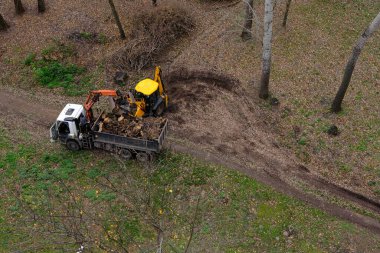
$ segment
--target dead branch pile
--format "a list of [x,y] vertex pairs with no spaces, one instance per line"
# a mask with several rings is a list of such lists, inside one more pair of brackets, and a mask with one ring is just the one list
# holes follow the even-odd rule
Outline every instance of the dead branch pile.
[[166,120],[164,118],[160,117],[155,118],[153,117],[144,118],[140,119],[131,117],[126,117],[122,116],[118,117],[113,114],[102,115],[102,119],[99,125],[99,132],[109,133],[129,137],[139,138],[151,140],[158,139]]
[[113,55],[113,62],[119,69],[133,68],[131,69],[139,70],[145,67],[149,67],[153,65],[156,58],[169,46],[181,37],[190,33],[194,26],[194,22],[187,10],[178,6],[178,3],[169,5],[158,7],[140,12],[133,17],[131,38],[125,47],[120,50]]

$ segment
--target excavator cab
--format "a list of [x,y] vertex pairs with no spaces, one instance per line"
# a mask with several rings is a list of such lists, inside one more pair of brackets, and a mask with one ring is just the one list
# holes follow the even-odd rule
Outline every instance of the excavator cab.
[[137,105],[137,109],[135,115],[137,117],[150,116],[154,116],[158,117],[162,115],[168,106],[168,97],[165,91],[163,83],[161,79],[161,69],[157,66],[155,70],[155,74],[154,79],[147,78],[141,81],[135,86],[134,93],[135,104]]

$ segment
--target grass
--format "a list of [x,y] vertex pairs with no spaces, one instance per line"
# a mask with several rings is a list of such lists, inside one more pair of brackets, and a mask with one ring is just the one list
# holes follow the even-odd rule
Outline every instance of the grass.
[[[157,227],[161,228],[165,235],[163,245],[165,252],[181,252],[186,248],[192,226],[195,231],[189,248],[195,252],[209,251],[218,252],[329,252],[340,249],[347,250],[354,248],[359,251],[374,252],[380,250],[380,241],[375,235],[348,223],[334,218],[297,200],[283,195],[235,171],[201,162],[186,155],[165,152],[151,165],[142,164],[132,161],[125,163],[112,156],[99,152],[84,151],[77,153],[67,151],[56,144],[52,147],[46,144],[26,145],[11,145],[7,131],[2,130],[0,141],[2,149],[0,157],[1,184],[0,193],[0,252],[16,251],[59,252],[65,249],[71,251],[78,249],[82,240],[86,249],[96,252],[120,251],[124,248],[132,252],[139,251],[149,251],[155,248],[157,237]],[[364,240],[365,246],[356,245],[356,240]]]
[[63,88],[64,94],[71,96],[76,96],[84,94],[94,88],[92,77],[87,72],[86,68],[70,63],[70,58],[76,55],[75,49],[71,46],[56,41],[53,45],[41,51],[40,56],[34,53],[28,54],[24,61],[24,65],[29,66],[32,70],[35,79],[37,83],[48,88]]

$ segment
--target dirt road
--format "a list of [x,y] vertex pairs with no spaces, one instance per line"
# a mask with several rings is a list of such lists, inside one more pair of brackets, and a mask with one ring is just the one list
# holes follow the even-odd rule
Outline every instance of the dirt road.
[[[279,147],[266,129],[265,117],[256,110],[250,101],[239,99],[239,90],[235,80],[214,76],[210,76],[201,72],[190,73],[180,72],[185,73],[180,76],[172,74],[169,78],[171,85],[169,93],[173,102],[168,114],[171,124],[171,136],[167,147],[177,152],[183,152],[204,160],[238,170],[245,174],[286,194],[297,198],[325,211],[330,214],[357,224],[380,234],[380,222],[375,219],[358,214],[310,194],[294,186],[294,181],[303,182],[311,186],[320,188],[332,195],[344,199],[348,202],[380,214],[380,204],[362,195],[348,190],[333,184],[313,173],[305,167],[297,163],[291,154]],[[26,130],[37,138],[48,138],[48,128],[60,112],[62,104],[47,96],[36,96],[20,91],[13,91],[2,87],[0,91],[0,116],[5,127],[13,129]]]

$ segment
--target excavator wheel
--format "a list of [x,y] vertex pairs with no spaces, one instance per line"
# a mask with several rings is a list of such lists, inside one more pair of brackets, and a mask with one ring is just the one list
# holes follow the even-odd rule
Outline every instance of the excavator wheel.
[[74,140],[68,140],[66,143],[67,148],[72,151],[79,151],[80,149],[80,147],[78,143]]
[[154,116],[159,117],[163,115],[161,114],[163,114],[165,110],[165,106],[164,102],[161,102],[157,108],[154,113]]

